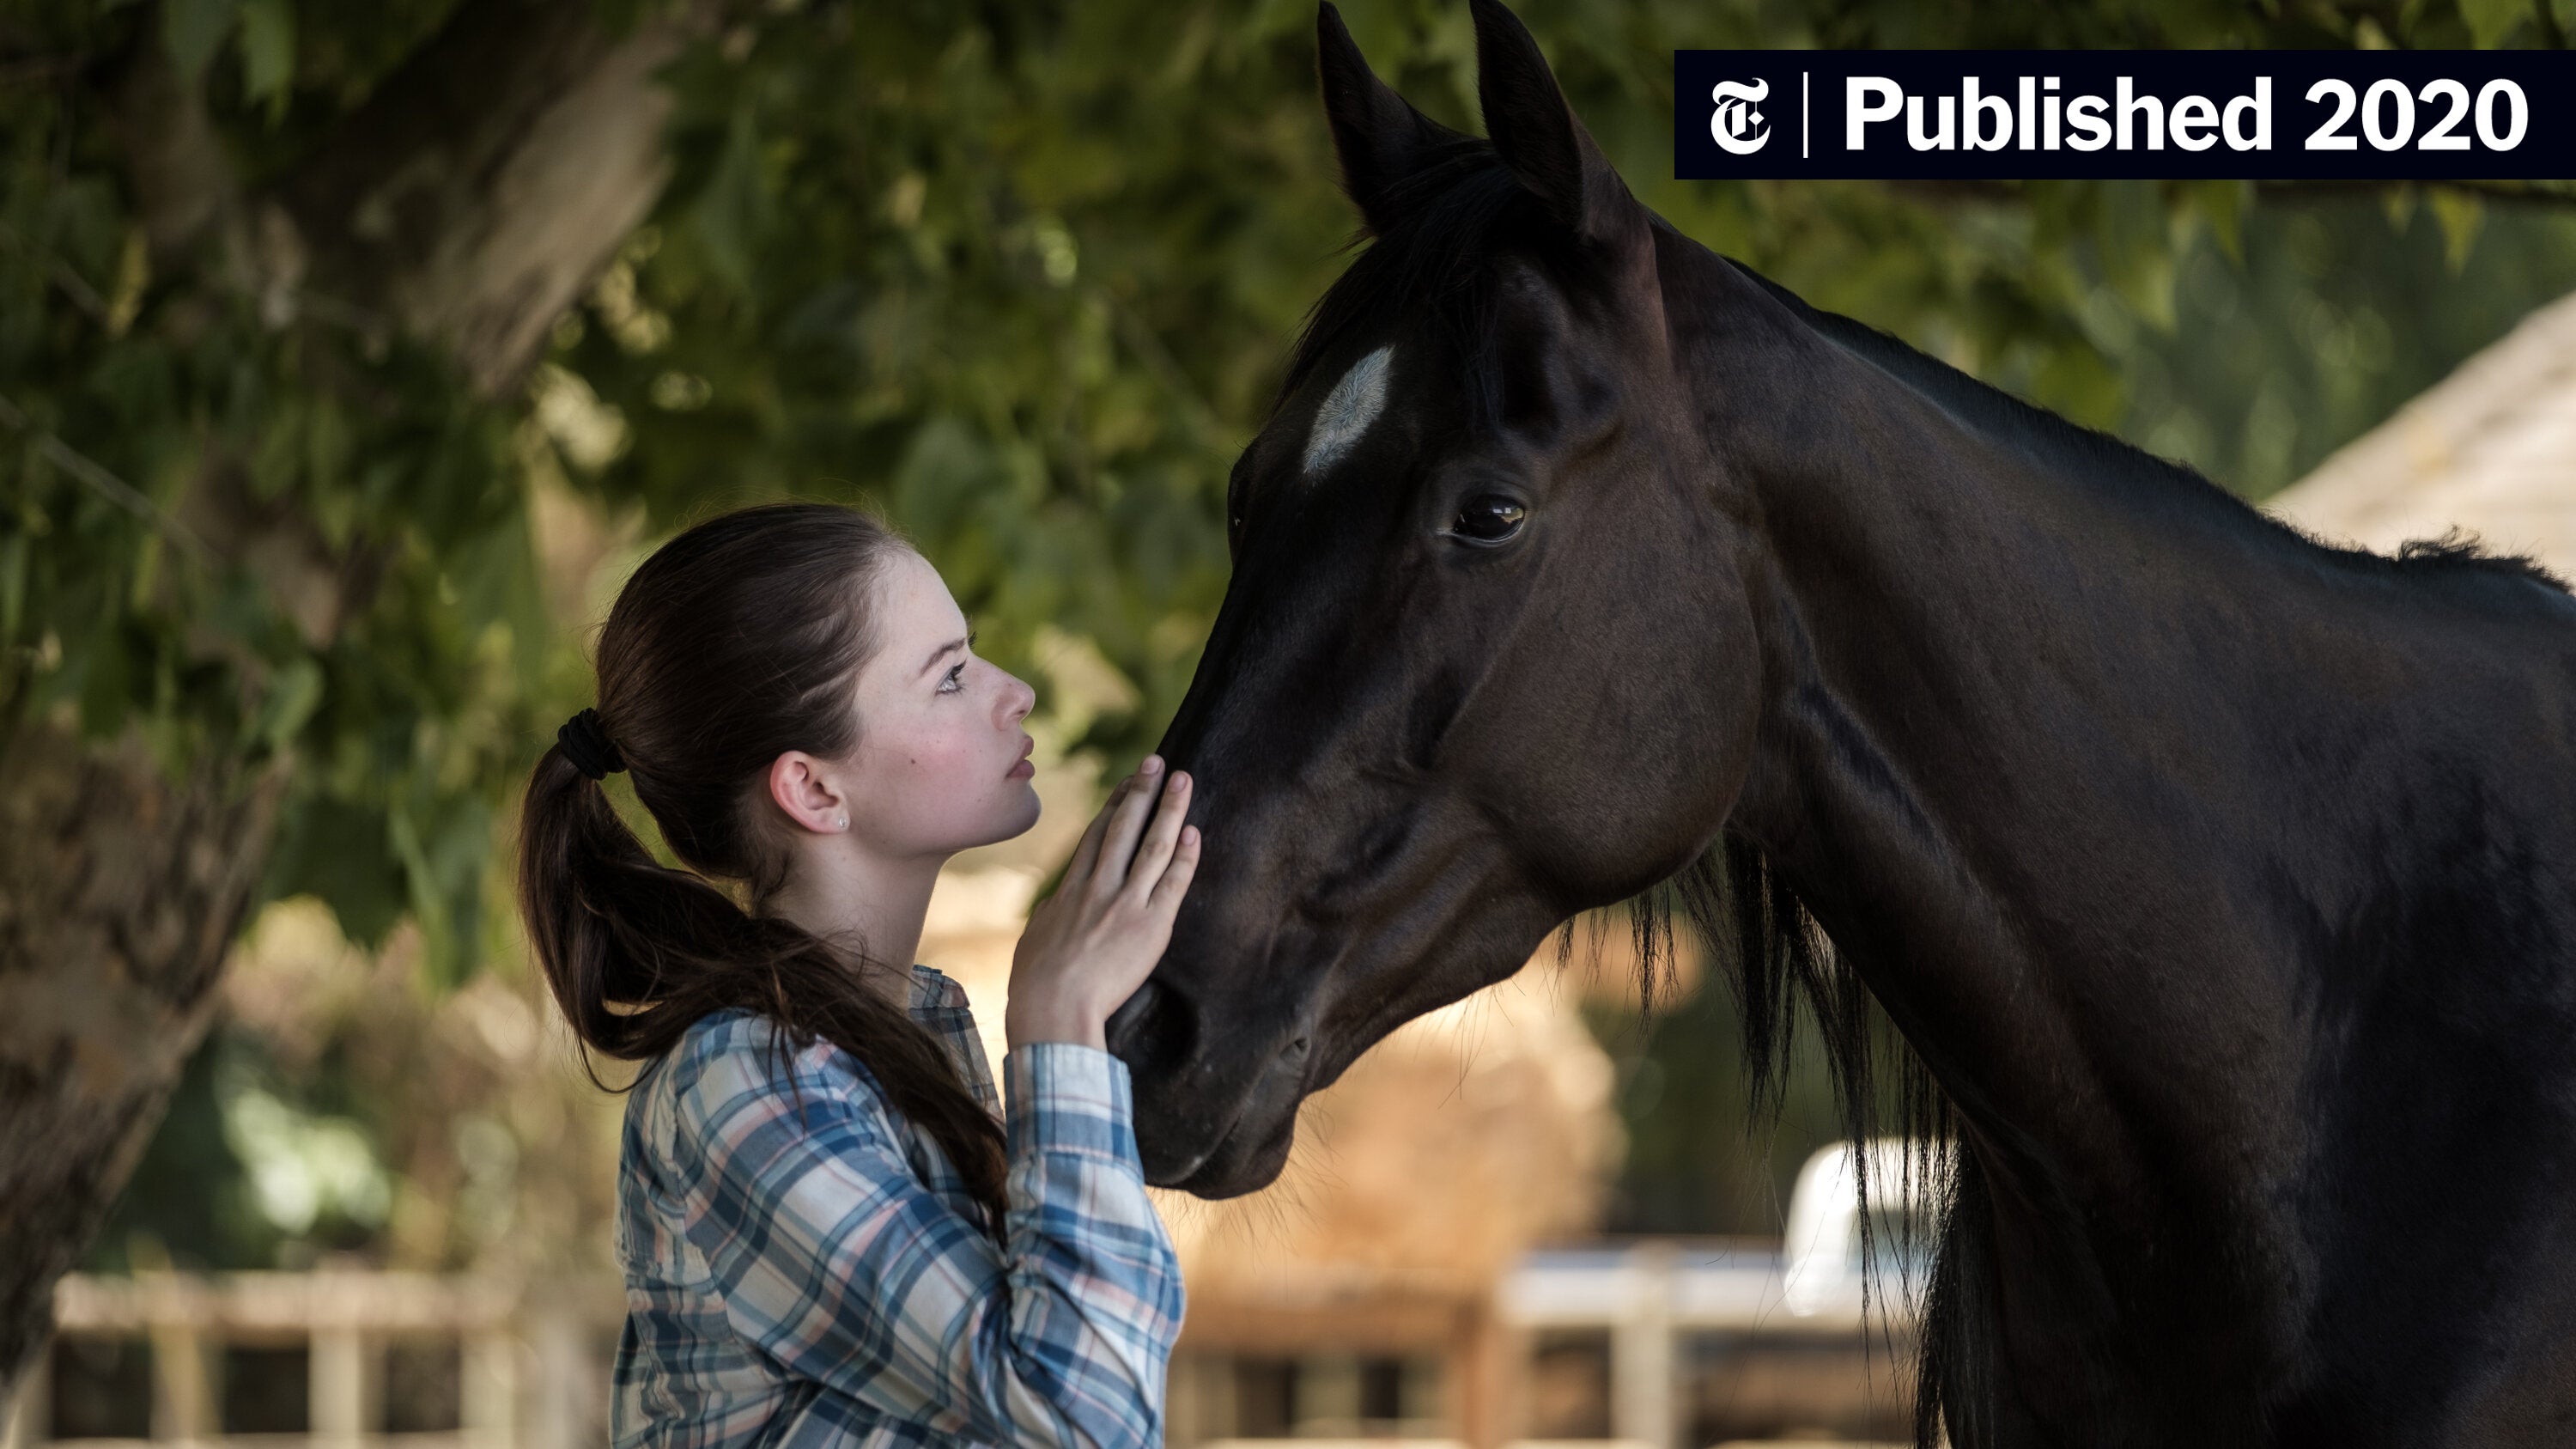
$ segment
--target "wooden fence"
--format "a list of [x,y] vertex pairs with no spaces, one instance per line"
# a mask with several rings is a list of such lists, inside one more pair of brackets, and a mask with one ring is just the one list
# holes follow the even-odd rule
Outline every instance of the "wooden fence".
[[[0,1449],[77,1444],[86,1449],[135,1449],[176,1444],[271,1449],[567,1449],[606,1442],[606,1382],[624,1305],[613,1285],[589,1281],[517,1284],[477,1278],[350,1270],[309,1273],[147,1274],[131,1278],[66,1277],[57,1288],[54,1358],[32,1370],[0,1436]],[[1863,1333],[1856,1276],[1792,1310],[1777,1254],[1723,1241],[1654,1240],[1530,1254],[1476,1314],[1406,1316],[1394,1302],[1353,1301],[1340,1312],[1207,1313],[1187,1329],[1173,1379],[1176,1444],[1226,1440],[1234,1413],[1186,1412],[1208,1384],[1224,1386],[1236,1355],[1338,1362],[1357,1351],[1432,1355],[1442,1361],[1443,1392],[1401,1415],[1414,1435],[1441,1424],[1467,1444],[1507,1443],[1524,1414],[1501,1412],[1542,1375],[1533,1349],[1551,1335],[1598,1336],[1603,1397],[1594,1448],[1697,1449],[1680,1350],[1687,1335],[1713,1333],[1786,1350],[1833,1341],[1858,1346]],[[1804,1402],[1818,1426],[1852,1411],[1866,1388],[1850,1360],[1813,1358],[1802,1371],[1792,1362],[1740,1376],[1726,1392]],[[102,1433],[94,1402],[75,1415],[51,1399],[84,1349],[143,1350],[104,1391],[128,1429]],[[301,1369],[287,1379],[302,1411],[280,1414],[272,1391],[265,1422],[241,1423],[236,1366],[246,1355],[280,1350]],[[428,1413],[396,1414],[385,1390],[403,1351],[426,1346],[448,1364]],[[1899,1312],[1881,1326],[1901,1339],[1908,1328]]]
[[[327,1271],[314,1273],[146,1274],[130,1278],[68,1276],[57,1287],[54,1360],[30,1371],[6,1424],[6,1449],[32,1449],[52,1442],[65,1416],[52,1398],[62,1365],[83,1347],[144,1348],[149,1370],[98,1386],[76,1442],[88,1449],[137,1449],[143,1445],[270,1442],[327,1449],[374,1445],[412,1449],[571,1449],[604,1441],[605,1352],[624,1316],[621,1296],[589,1282],[525,1285],[397,1272]],[[303,1423],[264,1422],[243,1432],[228,1422],[227,1372],[243,1350],[303,1349]],[[424,1348],[451,1368],[440,1376],[449,1402],[412,1415],[412,1426],[389,1421],[383,1395],[389,1364],[408,1348]],[[141,1433],[100,1435],[98,1409]]]

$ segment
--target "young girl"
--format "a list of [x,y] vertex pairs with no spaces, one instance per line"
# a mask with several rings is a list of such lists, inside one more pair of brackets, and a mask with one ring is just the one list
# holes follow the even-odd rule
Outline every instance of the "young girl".
[[[1166,1362],[1185,1306],[1176,1255],[1141,1181],[1126,1067],[1103,1048],[1104,1021],[1156,964],[1200,851],[1184,775],[1149,757],[1091,824],[1015,952],[1005,1020],[1004,1094],[997,1092],[960,987],[913,959],[936,873],[957,850],[1018,835],[1035,821],[1026,684],[971,654],[972,635],[934,568],[887,527],[845,507],[791,504],[739,510],[691,527],[642,563],[615,603],[597,646],[597,707],[576,714],[537,766],[525,797],[518,887],[525,920],[555,996],[585,1048],[644,1062],[625,1110],[617,1241],[630,1308],[613,1375],[612,1436],[617,1446],[1160,1445]],[[598,780],[622,767],[685,871],[663,868],[615,813]]]

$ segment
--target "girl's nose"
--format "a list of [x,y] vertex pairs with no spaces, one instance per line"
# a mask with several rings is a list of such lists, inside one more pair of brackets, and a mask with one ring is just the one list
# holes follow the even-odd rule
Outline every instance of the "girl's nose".
[[1003,693],[1005,708],[1004,718],[1007,723],[1015,724],[1033,710],[1036,696],[1033,688],[1016,677],[1005,673],[1007,683]]

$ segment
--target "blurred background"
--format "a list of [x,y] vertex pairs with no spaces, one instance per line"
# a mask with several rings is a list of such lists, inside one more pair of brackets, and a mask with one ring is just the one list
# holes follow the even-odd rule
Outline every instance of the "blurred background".
[[[822,0],[7,0],[0,23],[0,1357],[10,1440],[597,1444],[621,1306],[609,1236],[620,1100],[589,1083],[519,938],[507,890],[514,795],[562,718],[591,699],[587,648],[625,573],[662,538],[709,512],[788,495],[873,503],[912,534],[980,630],[980,651],[1038,686],[1039,827],[953,862],[922,955],[966,984],[992,1040],[1019,922],[1112,780],[1152,745],[1185,689],[1226,580],[1221,494],[1305,311],[1346,263],[1353,232],[1315,93],[1308,0],[830,4]],[[1671,182],[1672,50],[1727,47],[2565,46],[2572,0],[1923,6],[1904,0],[1530,0],[1520,7],[1586,122],[1644,200],[1707,245],[1980,376],[2333,532],[2382,546],[2462,520],[2547,555],[2569,541],[2576,312],[2576,190],[2565,184]],[[1281,1437],[1716,1442],[1903,1438],[1908,1370],[1901,1293],[1861,1317],[1844,1129],[1818,1073],[1794,1072],[1777,1114],[1748,1115],[1731,997],[1688,950],[1648,999],[1618,911],[1576,923],[1509,983],[1404,1028],[1310,1105],[1281,1185],[1224,1205],[1164,1196],[1190,1274],[1191,1314],[1171,1384],[1174,1444]],[[1344,15],[1377,70],[1438,121],[1475,131],[1472,29],[1463,2],[1352,0]]]

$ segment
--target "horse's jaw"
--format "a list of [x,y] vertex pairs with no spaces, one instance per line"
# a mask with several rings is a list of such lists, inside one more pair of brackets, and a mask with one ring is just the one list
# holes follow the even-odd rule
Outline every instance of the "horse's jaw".
[[[1299,1107],[1306,1097],[1331,1085],[1350,1064],[1400,1025],[1515,974],[1567,914],[1556,902],[1480,875],[1443,908],[1417,897],[1392,901],[1386,917],[1307,922],[1294,908],[1281,913],[1284,923],[1261,939],[1208,926],[1178,932],[1161,968],[1108,1022],[1107,1044],[1130,1068],[1137,1138],[1147,1182],[1215,1200],[1256,1191],[1277,1179],[1291,1153]],[[1227,989],[1202,1002],[1197,983],[1229,979],[1259,983],[1250,995]]]

